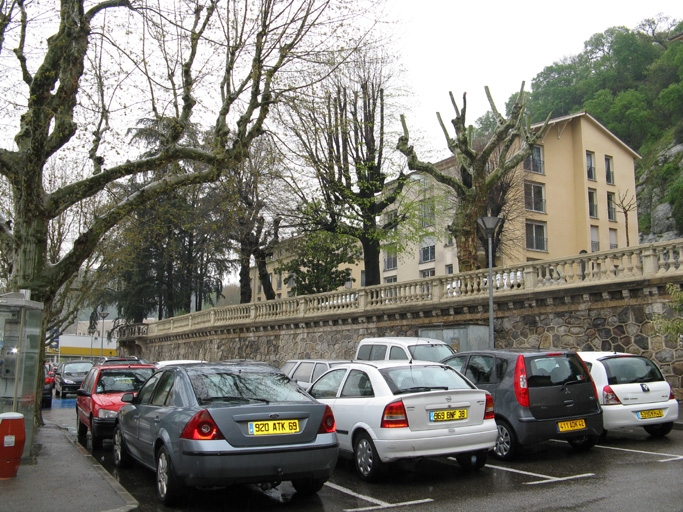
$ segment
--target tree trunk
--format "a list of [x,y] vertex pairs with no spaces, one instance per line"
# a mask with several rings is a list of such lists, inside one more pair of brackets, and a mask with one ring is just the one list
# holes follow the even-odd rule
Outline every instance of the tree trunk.
[[381,284],[381,273],[380,260],[381,252],[379,240],[373,240],[363,237],[360,238],[363,249],[363,254],[365,270],[365,286],[372,286]]
[[250,263],[251,251],[241,244],[240,249],[240,269],[239,273],[240,279],[240,303],[245,304],[251,302],[252,298],[252,292],[250,274]]
[[267,300],[274,300],[276,296],[269,275],[267,267],[266,256],[262,251],[256,251],[255,256],[259,279],[263,288],[264,293]]

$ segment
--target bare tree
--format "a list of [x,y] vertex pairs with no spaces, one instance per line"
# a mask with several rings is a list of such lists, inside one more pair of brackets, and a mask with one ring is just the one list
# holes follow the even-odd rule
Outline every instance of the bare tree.
[[[496,128],[481,150],[474,150],[474,129],[466,125],[466,97],[464,93],[462,111],[458,107],[451,92],[450,96],[456,115],[452,122],[455,132],[455,138],[450,137],[440,115],[437,115],[450,151],[455,156],[455,173],[441,172],[434,163],[420,161],[414,148],[409,143],[409,134],[405,117],[401,116],[404,134],[399,138],[397,149],[407,157],[409,169],[426,172],[440,182],[452,188],[458,198],[458,206],[450,229],[457,242],[460,269],[471,269],[479,267],[477,252],[480,243],[487,248],[484,238],[477,230],[476,219],[486,215],[503,217],[503,224],[493,242],[497,242],[505,222],[504,202],[505,192],[513,183],[509,176],[531,153],[536,142],[545,132],[550,114],[540,130],[531,130],[525,114],[525,104],[524,83],[508,117],[501,115],[495,105],[488,88],[484,88],[496,122]],[[493,254],[498,253],[495,244]]]
[[626,246],[629,247],[630,245],[629,228],[629,212],[630,212],[636,209],[637,203],[635,196],[628,197],[628,188],[623,194],[619,193],[616,201],[615,202],[615,206],[619,208],[623,214],[625,219]]
[[[101,238],[118,222],[141,205],[177,187],[216,181],[222,173],[243,161],[252,142],[264,132],[264,125],[273,104],[305,85],[300,68],[326,59],[347,27],[348,11],[330,8],[333,0],[262,0],[253,2],[202,0],[169,2],[109,0],[93,3],[82,0],[63,0],[45,10],[44,3],[19,1],[1,4],[4,16],[0,25],[0,57],[5,71],[0,98],[0,110],[13,118],[3,120],[15,129],[13,142],[4,138],[0,154],[0,178],[7,181],[11,194],[11,218],[0,217],[0,247],[11,252],[12,267],[8,287],[12,290],[27,289],[51,311],[56,294],[94,253]],[[48,224],[64,212],[93,197],[104,194],[118,181],[165,168],[176,162],[175,173],[161,173],[144,187],[103,207],[88,225],[84,225],[57,263],[48,261]],[[168,133],[153,156],[139,156],[121,135],[134,119],[170,120]],[[90,174],[51,191],[46,187],[44,169],[53,158],[67,163],[89,161]],[[210,150],[190,146],[184,135],[193,118],[196,123],[213,125]],[[3,51],[7,43],[15,46],[12,54]],[[184,162],[200,162],[205,165],[191,167]]]
[[386,156],[385,89],[390,80],[389,68],[384,57],[376,57],[370,52],[363,52],[352,60],[347,68],[341,69],[326,83],[321,86],[322,92],[311,98],[300,98],[288,105],[289,109],[283,119],[286,126],[296,138],[293,151],[299,155],[303,166],[313,169],[318,188],[314,194],[300,185],[301,174],[297,172],[292,180],[292,187],[299,200],[299,223],[303,230],[322,230],[357,239],[362,246],[365,272],[365,285],[375,285],[381,282],[380,259],[382,242],[390,231],[405,217],[401,214],[394,216],[386,223],[381,220],[381,214],[394,206],[401,195],[407,178],[400,165],[390,188],[386,187],[391,174],[391,162]]

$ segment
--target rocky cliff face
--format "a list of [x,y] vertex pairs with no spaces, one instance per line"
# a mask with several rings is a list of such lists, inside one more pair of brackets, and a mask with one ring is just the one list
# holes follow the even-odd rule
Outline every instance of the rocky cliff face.
[[[644,171],[637,180],[636,193],[638,208],[639,232],[639,240],[640,244],[671,240],[683,237],[676,224],[673,214],[673,205],[668,202],[668,189],[683,173],[683,144],[672,144],[658,155],[656,162]],[[671,173],[671,169],[677,169],[677,173]],[[664,172],[665,165],[669,171]]]

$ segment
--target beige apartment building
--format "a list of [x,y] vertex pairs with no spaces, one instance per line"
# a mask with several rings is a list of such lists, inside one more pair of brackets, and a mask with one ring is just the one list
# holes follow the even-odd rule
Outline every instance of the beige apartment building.
[[[595,252],[638,244],[638,224],[635,206],[635,163],[640,156],[586,112],[550,119],[547,133],[517,172],[518,190],[502,237],[506,240],[505,252],[498,255],[497,265],[513,265],[535,260],[560,258],[586,252]],[[413,201],[422,202],[422,224],[431,233],[414,246],[400,251],[387,244],[381,264],[384,284],[459,273],[457,248],[446,230],[453,215],[454,200],[448,198],[449,191],[429,177],[415,172],[406,191]],[[274,286],[279,297],[288,297],[287,277],[275,276]],[[353,271],[355,281],[347,284],[347,288],[359,288],[363,283],[362,261]],[[260,285],[252,271],[255,301],[265,300]],[[437,164],[444,171],[454,166],[454,158],[448,158]],[[630,212],[618,206],[632,204]]]

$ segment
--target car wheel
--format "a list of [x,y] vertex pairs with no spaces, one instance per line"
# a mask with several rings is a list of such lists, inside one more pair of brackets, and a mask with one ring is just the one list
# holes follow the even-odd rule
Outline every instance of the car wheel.
[[480,451],[476,452],[473,452],[456,455],[456,459],[458,463],[463,469],[468,470],[479,470],[485,465],[487,461],[488,455],[487,451]]
[[584,435],[582,436],[572,437],[567,440],[568,442],[575,450],[584,451],[588,450],[596,445],[599,440],[599,436],[591,435]]
[[370,437],[367,433],[363,432],[358,435],[354,444],[354,459],[356,471],[362,480],[369,481],[377,481],[384,473],[386,469],[386,464],[381,461],[375,446]]
[[172,463],[166,446],[161,446],[158,452],[157,457],[156,483],[157,489],[157,495],[161,503],[167,506],[173,505],[177,500],[182,491],[182,487],[175,476],[172,466]]
[[644,426],[644,430],[651,436],[655,438],[661,438],[667,435],[671,431],[673,426],[673,422],[668,422],[666,423],[656,424]]
[[297,492],[302,495],[312,495],[316,493],[321,490],[327,479],[308,478],[306,479],[298,479],[292,481],[292,485]]
[[121,425],[117,424],[114,431],[113,442],[113,452],[114,464],[118,467],[124,468],[132,465],[133,460],[126,447]]
[[82,440],[86,439],[88,429],[86,425],[81,422],[77,412],[77,434],[79,439]]
[[517,450],[517,446],[516,435],[508,423],[503,420],[497,420],[498,436],[493,450],[496,457],[502,460],[511,460],[514,456]]
[[[103,446],[103,437],[100,435],[96,435],[95,431],[91,429],[91,437],[92,449],[95,450],[102,450]],[[92,419],[91,417],[91,427],[92,425]]]

